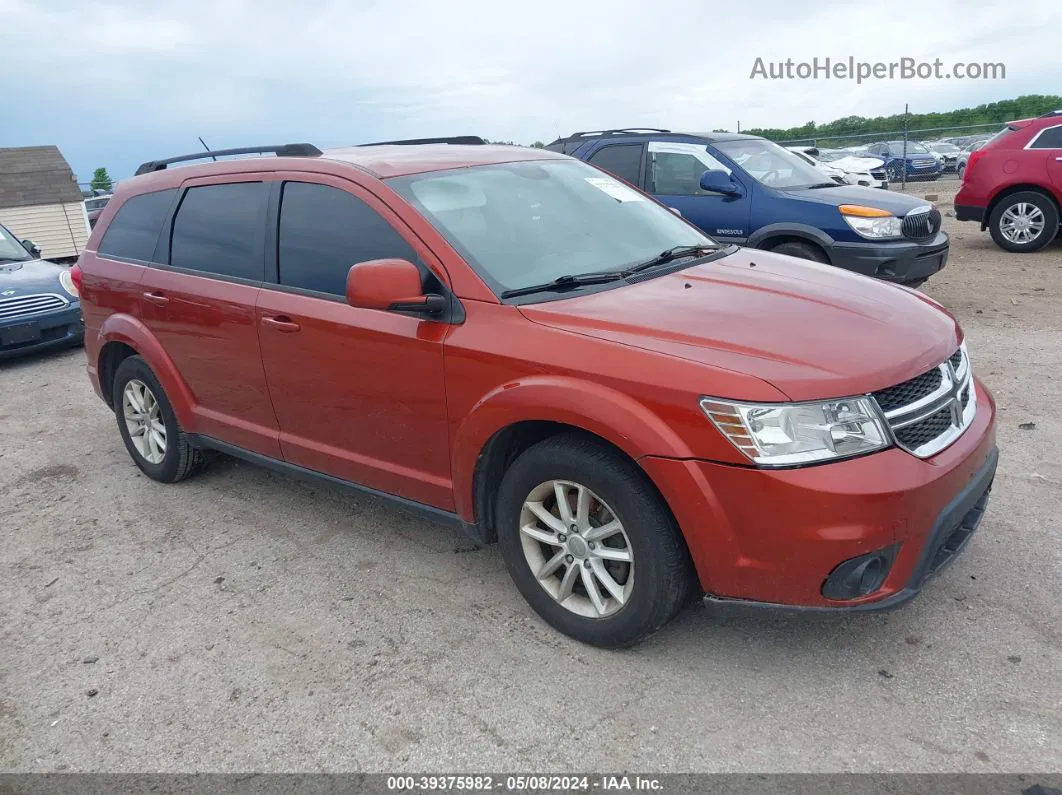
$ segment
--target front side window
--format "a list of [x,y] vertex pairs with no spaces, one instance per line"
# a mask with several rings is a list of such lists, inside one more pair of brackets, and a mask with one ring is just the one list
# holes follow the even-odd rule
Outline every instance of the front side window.
[[771,188],[780,189],[806,188],[816,185],[827,184],[823,174],[790,151],[770,141],[763,139],[751,138],[740,140],[717,142],[713,145],[760,183]]
[[268,187],[260,181],[191,187],[186,193],[174,218],[169,265],[225,277],[261,281],[264,277],[263,240]]
[[1062,149],[1062,126],[1044,129],[1037,135],[1030,146],[1031,149]]
[[603,147],[593,154],[588,160],[593,165],[609,172],[634,185],[640,185],[640,177],[642,144],[617,144]]
[[659,195],[684,196],[715,195],[700,189],[700,179],[707,170],[722,170],[728,173],[732,171],[710,154],[704,144],[694,144],[678,142],[654,142],[649,145],[650,167],[650,192]]
[[279,284],[339,296],[345,295],[347,273],[352,265],[373,259],[394,258],[416,261],[416,254],[408,242],[379,214],[356,196],[337,188],[319,184],[289,182],[284,185],[281,204],[278,241]]
[[565,160],[497,164],[399,177],[388,180],[388,184],[415,207],[462,255],[496,293],[538,284],[563,276],[612,271],[645,261],[674,246],[699,245],[714,246],[713,240],[643,194],[581,162]]
[[166,221],[176,193],[176,188],[133,196],[122,204],[108,226],[98,248],[98,252],[101,256],[144,261],[152,261],[161,231]]
[[[908,155],[917,154],[929,154],[929,150],[925,146],[920,143],[909,141],[906,146],[906,152]],[[902,157],[904,154],[904,146],[903,142],[897,142],[889,145],[889,150],[892,155]]]

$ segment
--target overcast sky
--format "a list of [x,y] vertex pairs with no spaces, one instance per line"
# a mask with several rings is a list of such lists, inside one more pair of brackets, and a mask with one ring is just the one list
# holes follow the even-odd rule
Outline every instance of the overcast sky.
[[[1062,93],[1062,4],[1056,0],[1022,0],[1018,15],[999,2],[882,0],[864,3],[762,0],[756,2],[543,0],[513,4],[497,0],[352,0],[297,3],[287,0],[212,0],[88,2],[84,0],[0,0],[0,147],[57,143],[82,181],[101,164],[116,178],[128,176],[142,160],[195,151],[199,134],[214,148],[296,141],[332,146],[393,137],[469,134],[528,143],[576,130],[642,125],[684,129],[787,126],[848,116],[901,113],[907,101],[913,112],[940,111],[1032,93]],[[1006,63],[1006,80],[926,80],[853,82],[749,79],[755,61],[810,60],[814,56],[875,62],[911,58]]]

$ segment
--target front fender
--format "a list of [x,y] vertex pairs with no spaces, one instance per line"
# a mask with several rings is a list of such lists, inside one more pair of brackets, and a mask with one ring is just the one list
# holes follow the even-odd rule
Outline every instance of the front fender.
[[[121,342],[131,347],[143,358],[159,380],[182,428],[189,432],[195,432],[194,412],[195,399],[175,365],[151,332],[141,321],[128,314],[114,314],[106,318],[99,328],[93,350],[101,351],[108,342]],[[99,361],[92,363],[99,369]]]
[[820,229],[806,224],[787,222],[768,224],[758,229],[750,236],[746,246],[755,248],[759,248],[763,242],[775,237],[794,237],[803,239],[817,244],[829,255],[831,249],[835,242],[833,238]]
[[576,427],[603,438],[636,460],[648,455],[676,458],[692,458],[691,449],[675,431],[647,407],[629,396],[597,383],[561,376],[531,376],[502,384],[484,396],[464,417],[453,436],[452,468],[457,512],[467,521],[474,521],[474,476],[477,460],[489,440],[498,432],[517,423],[529,421],[556,422]]

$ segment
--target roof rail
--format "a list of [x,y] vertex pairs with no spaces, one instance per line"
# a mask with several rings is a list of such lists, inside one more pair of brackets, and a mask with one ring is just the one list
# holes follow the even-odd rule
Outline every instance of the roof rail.
[[1043,114],[1040,118],[1048,118],[1062,116],[1062,109],[1057,110],[1053,111]]
[[572,138],[596,135],[604,136],[607,135],[617,135],[647,133],[671,133],[670,129],[642,127],[640,128],[620,128],[603,130],[574,132],[567,138]]
[[443,144],[468,145],[483,145],[488,143],[483,137],[467,135],[465,136],[457,136],[411,139],[383,141],[361,144],[357,146],[401,145]]
[[137,168],[135,174],[140,175],[166,169],[170,164],[225,156],[272,153],[279,157],[290,156],[302,156],[313,157],[322,155],[322,151],[312,144],[304,143],[289,144],[206,151],[164,159],[145,162]]

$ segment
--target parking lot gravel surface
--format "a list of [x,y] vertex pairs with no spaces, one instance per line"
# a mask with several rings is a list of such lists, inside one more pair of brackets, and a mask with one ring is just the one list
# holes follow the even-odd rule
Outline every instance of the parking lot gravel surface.
[[[511,585],[496,547],[478,549],[450,531],[376,501],[220,457],[197,477],[176,486],[161,486],[141,476],[122,446],[113,417],[89,386],[80,349],[0,365],[0,771],[554,771],[771,771],[1046,772],[1062,770],[1062,410],[1062,240],[1036,255],[1003,254],[984,233],[949,216],[951,262],[923,290],[955,313],[965,328],[974,365],[999,400],[1000,467],[987,516],[965,553],[912,603],[886,615],[714,619],[695,603],[644,645],[619,653],[588,648],[554,632],[534,615]],[[937,193],[946,214],[956,182],[907,187],[911,194]]]

